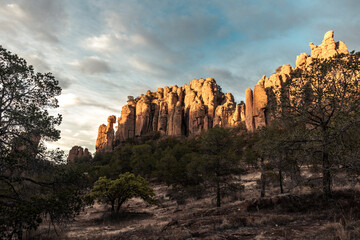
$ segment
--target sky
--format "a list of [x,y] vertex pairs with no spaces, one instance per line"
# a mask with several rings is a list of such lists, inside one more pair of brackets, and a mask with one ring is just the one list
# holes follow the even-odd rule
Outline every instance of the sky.
[[127,96],[139,96],[148,90],[155,91],[160,87],[177,85],[181,86],[196,78],[214,77],[224,92],[231,92],[237,102],[244,100],[246,88],[252,88],[263,75],[271,75],[277,67],[286,64],[295,65],[296,56],[304,52],[310,54],[309,42],[320,45],[325,33],[334,29],[335,41],[343,40],[350,50],[360,51],[360,0],[301,0],[297,1],[275,0],[167,0],[42,0],[0,0],[0,45],[23,58],[39,72],[51,72],[58,79],[63,90],[59,100],[60,107],[54,112],[62,114],[63,121],[59,128],[61,132],[61,140],[47,144],[50,149],[58,147],[66,152],[74,145],[87,147],[93,154],[99,125],[106,123],[109,115],[120,116],[122,106],[126,104]]

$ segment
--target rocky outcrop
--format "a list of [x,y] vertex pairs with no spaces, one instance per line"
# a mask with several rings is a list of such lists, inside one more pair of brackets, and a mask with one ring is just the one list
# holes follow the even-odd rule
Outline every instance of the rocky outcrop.
[[96,144],[96,151],[110,151],[116,146],[129,139],[140,137],[152,132],[158,132],[163,136],[195,136],[217,125],[221,127],[232,127],[244,122],[247,130],[251,132],[268,125],[274,116],[269,116],[267,112],[268,101],[280,101],[280,96],[277,96],[286,81],[292,78],[292,73],[296,68],[305,70],[310,67],[314,58],[328,58],[340,53],[349,54],[346,45],[341,41],[335,42],[333,38],[334,32],[330,31],[325,34],[323,42],[318,46],[310,42],[311,56],[303,53],[296,58],[296,67],[292,68],[289,64],[280,67],[268,78],[264,75],[255,86],[254,90],[247,88],[245,94],[245,103],[236,104],[231,93],[223,94],[213,78],[199,79],[193,79],[190,83],[180,87],[176,85],[171,87],[159,88],[154,92],[149,91],[139,97],[130,100],[122,109],[115,137],[113,127],[115,116],[109,117],[107,126],[103,125],[99,126],[98,138]]
[[216,125],[223,127],[235,126],[245,121],[245,108],[244,104],[237,105],[234,100],[233,96],[229,93],[225,94],[220,91],[215,79],[211,78],[204,79],[194,79],[189,83],[181,87],[175,86],[160,88],[155,92],[150,91],[134,99],[130,99],[126,105],[122,108],[121,115],[118,121],[117,131],[114,138],[113,122],[114,123],[115,116],[110,116],[108,120],[108,126],[100,125],[96,145],[96,151],[112,151],[114,147],[120,144],[128,139],[132,139],[143,136],[152,132],[158,132],[163,136],[173,136],[177,137],[186,136],[196,136],[212,127]]
[[264,85],[265,78],[264,76],[254,88],[253,103],[253,113],[254,125],[255,129],[260,128],[266,126],[267,121],[265,112],[267,104],[267,94]]
[[112,151],[115,143],[115,137],[113,125],[116,121],[116,117],[113,115],[108,117],[108,125],[103,125],[105,124],[100,125],[98,132],[98,135],[96,143],[96,151],[103,151],[107,152]]
[[322,43],[318,46],[310,42],[311,56],[310,56],[305,53],[300,54],[296,59],[296,67],[292,68],[289,64],[280,67],[268,78],[264,75],[254,87],[254,92],[250,89],[246,89],[246,127],[248,131],[252,132],[257,129],[266,126],[271,120],[271,116],[268,116],[266,109],[267,104],[268,106],[268,101],[280,101],[280,96],[277,96],[278,90],[283,87],[283,84],[292,77],[291,74],[297,68],[304,70],[308,69],[313,61],[314,58],[327,58],[332,57],[337,54],[349,54],[347,47],[342,41],[336,42],[333,40],[334,32],[329,30],[324,36]]
[[245,94],[245,117],[246,129],[251,132],[253,132],[255,128],[254,127],[253,107],[253,91],[249,88],[247,88]]
[[67,163],[72,163],[74,162],[76,158],[89,157],[91,157],[91,154],[86,147],[84,150],[81,146],[73,146],[69,152],[67,160]]
[[134,138],[135,134],[135,130],[136,110],[136,104],[134,100],[130,100],[127,105],[123,106],[121,113],[121,117],[118,120],[118,128],[116,132],[116,141],[117,143],[125,141],[125,140],[130,138]]
[[240,106],[237,106],[235,102],[234,103],[234,98],[232,94],[230,93],[225,94],[225,95],[221,105],[217,106],[215,112],[214,122],[214,126],[217,125],[221,127],[227,127],[234,126],[238,125],[241,121],[240,116]]
[[340,41],[336,43],[334,40],[334,31],[328,31],[324,36],[323,40],[321,45],[318,46],[313,44],[312,41],[309,45],[311,49],[311,57],[316,58],[328,58],[334,56],[334,55],[343,53],[344,54],[349,54],[347,47],[344,42]]

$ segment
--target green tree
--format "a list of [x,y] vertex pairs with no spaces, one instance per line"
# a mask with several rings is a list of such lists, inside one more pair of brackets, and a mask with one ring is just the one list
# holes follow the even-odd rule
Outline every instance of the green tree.
[[359,122],[360,105],[359,82],[360,75],[359,71],[360,65],[359,54],[352,53],[349,55],[339,55],[326,59],[313,59],[313,63],[306,69],[298,69],[292,74],[292,78],[286,82],[285,86],[274,95],[281,96],[280,101],[271,101],[275,106],[269,106],[275,116],[285,122],[292,122],[293,126],[291,133],[291,138],[293,142],[301,143],[303,153],[308,153],[308,157],[311,157],[315,164],[320,165],[322,176],[322,188],[325,195],[331,196],[332,175],[338,168],[336,159],[331,150],[341,143],[339,140],[344,131],[355,127]]
[[162,156],[158,160],[156,164],[157,173],[158,179],[165,181],[169,185],[177,186],[176,185],[184,186],[188,185],[188,180],[187,173],[186,169],[190,159],[189,157],[183,157],[192,152],[186,143],[178,143],[172,148],[168,147],[162,152]]
[[[49,110],[58,107],[56,98],[61,92],[58,82],[49,72],[44,74],[35,72],[32,66],[28,66],[25,60],[6,50],[0,46],[0,238],[22,238],[23,230],[36,229],[44,216],[48,214],[53,222],[73,216],[82,207],[79,203],[78,188],[68,181],[74,175],[60,172],[58,168],[48,161],[61,161],[62,153],[58,151],[47,152],[42,141],[56,141],[59,137],[59,132],[56,128],[61,122],[61,115],[53,116],[49,114]],[[72,179],[72,183],[77,182]]]
[[150,145],[146,144],[141,144],[143,145],[134,145],[132,150],[132,154],[131,158],[130,165],[134,173],[139,174],[143,176],[151,176],[151,175],[155,168],[155,161],[152,154],[152,149]]
[[234,183],[234,176],[238,175],[242,172],[242,168],[240,166],[240,153],[238,148],[235,148],[235,144],[242,141],[235,141],[235,137],[230,130],[218,127],[214,127],[206,132],[201,137],[201,148],[202,158],[198,159],[196,163],[192,163],[193,166],[197,166],[197,168],[205,182],[215,189],[216,195],[216,203],[217,207],[221,207],[221,199],[224,194],[229,191],[241,191],[241,185]]
[[270,176],[277,177],[279,185],[280,193],[284,193],[283,179],[285,174],[289,175],[294,181],[298,181],[300,164],[297,156],[293,154],[294,150],[298,148],[298,144],[290,139],[289,135],[294,129],[288,125],[286,127],[284,122],[273,120],[270,126],[260,129],[252,135],[251,140],[252,144],[248,146],[248,157],[253,158],[258,162],[261,173],[260,182],[260,197],[265,197],[266,187],[270,182]]
[[123,174],[120,174],[118,179],[112,180],[105,177],[101,177],[95,182],[90,194],[89,195],[90,198],[99,200],[101,202],[106,203],[110,203],[112,213],[118,214],[121,207],[123,203],[132,198],[137,197],[141,198],[145,201],[151,204],[156,204],[155,195],[153,191],[149,186],[148,182],[140,176],[136,176],[133,174],[128,172]]

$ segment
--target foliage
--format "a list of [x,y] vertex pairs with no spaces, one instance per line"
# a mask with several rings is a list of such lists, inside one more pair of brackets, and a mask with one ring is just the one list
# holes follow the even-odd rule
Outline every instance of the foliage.
[[[292,77],[281,90],[277,90],[274,95],[280,98],[268,101],[274,105],[268,107],[271,111],[274,117],[278,118],[284,125],[281,129],[290,129],[288,136],[288,142],[292,142],[292,149],[297,151],[298,154],[302,155],[302,159],[307,159],[314,165],[320,166],[323,181],[322,186],[325,196],[331,196],[332,175],[339,167],[339,156],[343,164],[349,159],[336,155],[332,150],[337,148],[343,144],[341,136],[345,133],[357,128],[360,121],[359,115],[360,111],[360,97],[359,90],[360,67],[359,54],[352,53],[349,55],[339,55],[326,59],[313,59],[312,63],[306,70],[298,69],[293,73]],[[343,152],[345,156],[352,151],[347,151],[347,153]]]
[[235,143],[239,143],[242,141],[240,140],[235,141],[235,138],[228,129],[218,127],[214,127],[206,132],[201,137],[201,149],[202,157],[195,160],[192,165],[196,165],[195,169],[199,172],[206,183],[210,184],[211,187],[215,189],[217,206],[220,207],[221,203],[221,198],[228,190],[233,191],[240,191],[242,187],[234,182],[233,175],[239,175],[242,171],[239,160],[240,158]]
[[[90,198],[98,200],[102,202],[111,204],[111,210],[113,214],[115,211],[118,215],[121,205],[129,199],[136,197],[142,198],[145,201],[151,204],[155,204],[157,202],[154,198],[155,195],[153,191],[149,186],[148,182],[140,176],[136,176],[133,174],[128,172],[120,175],[118,179],[112,180],[105,177],[101,177],[95,182],[90,194],[89,195]],[[115,204],[116,206],[116,212],[115,210]]]
[[43,140],[52,141],[58,140],[60,131],[55,128],[61,123],[61,115],[53,116],[49,114],[49,110],[58,107],[56,98],[61,92],[58,82],[50,73],[36,73],[32,66],[28,66],[25,60],[0,47],[0,160],[0,238],[22,238],[23,230],[29,230],[36,229],[44,217],[48,217],[52,223],[71,218],[81,210],[82,203],[79,193],[81,186],[81,174],[62,169],[54,165],[55,162],[60,162],[62,158],[62,151],[47,151],[43,144]]
[[[94,182],[102,176],[105,176],[107,180],[115,179],[119,173],[131,172],[156,181],[160,181],[172,186],[172,195],[182,199],[181,202],[188,196],[198,197],[206,191],[215,188],[214,179],[219,179],[222,197],[230,191],[236,192],[242,189],[240,185],[232,184],[234,179],[240,172],[238,161],[243,150],[245,141],[242,137],[237,136],[237,130],[225,130],[221,128],[217,128],[202,136],[190,139],[162,138],[147,139],[146,143],[140,142],[127,143],[112,152],[104,153],[97,153],[91,162],[84,164],[75,163],[74,165],[89,173],[89,178]],[[214,168],[219,168],[219,176],[214,178]],[[218,146],[215,141],[217,137],[225,142]],[[215,165],[216,159],[222,157],[218,165]],[[213,149],[216,149],[216,156],[213,156]],[[215,136],[205,137],[211,134]]]
[[35,72],[32,66],[28,66],[25,60],[11,53],[0,46],[0,73],[1,81],[0,88],[1,92],[0,101],[1,112],[0,119],[0,125],[1,129],[0,136],[0,154],[2,158],[6,158],[9,153],[13,150],[13,145],[15,141],[22,144],[26,143],[31,144],[31,137],[35,139],[39,136],[46,140],[57,140],[59,137],[59,131],[54,128],[61,123],[61,115],[56,116],[56,117],[49,115],[48,109],[58,107],[56,97],[61,94],[61,89],[58,85],[58,81],[49,73],[44,74]]
[[178,143],[172,148],[168,147],[164,150],[162,152],[161,156],[156,164],[157,173],[157,177],[161,180],[165,181],[169,185],[178,185],[185,186],[190,184],[187,174],[187,166],[191,160],[191,156],[187,155],[191,153],[191,151],[187,145]]
[[137,145],[133,146],[132,150],[132,154],[130,162],[130,165],[134,173],[139,174],[143,176],[151,176],[152,171],[154,170],[155,162],[154,158],[152,156],[152,149],[150,145],[146,144],[141,144],[143,145]]

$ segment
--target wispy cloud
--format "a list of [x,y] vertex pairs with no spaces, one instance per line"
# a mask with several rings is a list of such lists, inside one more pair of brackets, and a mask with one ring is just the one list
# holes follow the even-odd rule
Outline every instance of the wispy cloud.
[[[5,30],[13,29],[13,33],[16,34],[20,31],[26,31],[31,32],[34,37],[40,40],[54,43],[59,41],[57,34],[67,26],[67,15],[65,10],[64,1],[32,0],[23,0],[19,1],[5,1],[2,8],[0,8],[1,22],[6,23]],[[2,23],[0,28],[4,29]]]
[[70,64],[78,70],[85,74],[89,74],[110,73],[111,71],[111,69],[108,63],[100,58],[95,56],[90,56],[92,57],[86,57],[80,60],[76,60]]
[[344,40],[350,49],[360,50],[359,34],[360,20],[360,1],[356,0],[337,1],[333,0],[305,1],[279,0],[270,1],[262,0],[243,1],[233,0],[200,0],[192,1],[174,0],[170,1],[156,0],[149,1],[135,0],[74,1],[66,0],[57,1],[43,0],[0,0],[0,44],[23,57],[40,72],[52,72],[59,81],[64,93],[60,98],[60,111],[63,115],[62,138],[56,145],[68,149],[73,145],[84,145],[93,151],[98,127],[111,114],[119,114],[128,95],[137,96],[149,89],[155,91],[157,87],[176,84],[180,86],[194,78],[205,77],[214,77],[225,92],[233,92],[236,101],[244,100],[244,89],[253,86],[264,74],[270,75],[278,66],[291,63],[294,67],[296,55],[302,52],[309,52],[308,43],[312,41],[316,44],[321,43],[324,32],[335,29],[335,40]]

